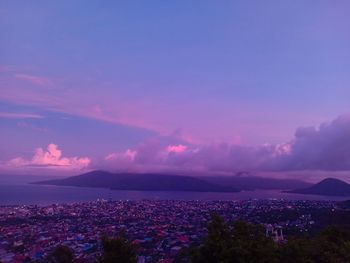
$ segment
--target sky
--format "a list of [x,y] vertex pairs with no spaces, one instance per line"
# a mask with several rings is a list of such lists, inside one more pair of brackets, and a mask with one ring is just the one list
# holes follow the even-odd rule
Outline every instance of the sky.
[[350,48],[349,14],[350,2],[346,0],[328,1],[319,0],[303,1],[202,1],[34,1],[0,0],[0,173],[74,174],[93,169],[104,169],[116,171],[174,171],[234,173],[241,170],[282,172],[305,171],[348,171],[350,167],[350,87]]

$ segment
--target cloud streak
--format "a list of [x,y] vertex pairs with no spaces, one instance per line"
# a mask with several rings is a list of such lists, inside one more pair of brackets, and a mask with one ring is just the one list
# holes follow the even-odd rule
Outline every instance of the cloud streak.
[[[105,84],[86,81],[77,82],[73,76],[39,77],[28,71],[18,69],[18,73],[14,72],[6,73],[0,82],[4,89],[0,94],[0,100],[15,105],[27,105],[37,107],[42,110],[65,113],[86,118],[153,131],[161,135],[168,135],[177,130],[181,129],[184,137],[190,138],[194,141],[204,143],[215,141],[226,141],[234,143],[247,142],[254,143],[284,141],[288,137],[286,132],[295,127],[295,123],[300,120],[306,123],[313,121],[318,118],[313,115],[302,114],[295,111],[289,112],[280,112],[272,105],[246,105],[241,102],[231,103],[221,102],[214,98],[209,98],[201,100],[192,100],[176,95],[168,98],[164,98],[158,94],[136,97],[127,95],[123,87],[116,89],[106,89],[102,93],[96,90],[97,86]],[[279,127],[269,123],[282,122],[287,118],[289,122]],[[38,90],[37,86],[46,87]],[[91,75],[92,79],[97,76]]]
[[26,74],[15,74],[15,78],[28,82],[32,84],[37,85],[43,87],[48,87],[52,85],[53,84],[52,81],[47,78],[43,77]]
[[0,118],[13,119],[41,119],[45,117],[43,116],[38,114],[24,113],[18,113],[4,112],[0,112]]

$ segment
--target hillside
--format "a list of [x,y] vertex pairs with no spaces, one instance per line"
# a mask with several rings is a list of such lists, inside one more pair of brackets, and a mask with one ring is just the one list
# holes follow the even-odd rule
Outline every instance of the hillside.
[[250,175],[244,176],[214,176],[200,177],[200,178],[209,182],[221,185],[234,187],[238,189],[245,190],[250,190],[263,189],[261,190],[274,189],[284,190],[293,189],[299,189],[310,187],[312,184],[300,180],[292,179],[279,179],[273,178],[261,177]]
[[336,196],[350,196],[350,184],[347,183],[338,179],[332,178],[327,178],[316,184],[310,187],[302,189],[298,189],[290,191],[285,191],[291,193],[310,194],[315,195]]
[[151,191],[187,191],[210,192],[239,192],[236,188],[229,186],[218,185],[195,177],[175,175],[159,174],[153,174],[149,173],[145,174],[117,173],[118,174],[102,171],[95,171],[62,179],[51,180],[36,182],[34,184],[58,185],[67,186],[90,187],[108,188],[116,190],[128,190]]

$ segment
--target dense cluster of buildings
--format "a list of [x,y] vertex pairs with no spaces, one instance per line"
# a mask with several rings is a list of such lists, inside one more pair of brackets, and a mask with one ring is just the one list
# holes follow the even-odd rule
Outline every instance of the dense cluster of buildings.
[[[117,236],[123,233],[138,246],[139,262],[171,262],[182,249],[194,245],[198,245],[207,232],[206,227],[211,218],[212,213],[220,214],[227,220],[243,220],[266,225],[266,235],[271,235],[276,241],[281,242],[288,236],[288,230],[308,231],[315,222],[311,215],[298,212],[305,211],[310,207],[332,209],[335,203],[327,201],[296,201],[274,200],[222,201],[177,201],[173,200],[115,201],[99,200],[95,202],[64,204],[55,204],[43,207],[33,205],[25,206],[0,206],[0,262],[23,262],[41,260],[60,243],[70,247],[81,262],[94,262],[101,250],[101,237],[105,235],[110,237]],[[286,217],[282,215],[292,215]]]

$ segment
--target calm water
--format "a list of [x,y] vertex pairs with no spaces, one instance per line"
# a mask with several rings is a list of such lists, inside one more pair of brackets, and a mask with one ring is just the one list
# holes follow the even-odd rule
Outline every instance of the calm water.
[[268,190],[248,191],[236,193],[215,193],[211,192],[207,193],[197,192],[181,192],[159,191],[114,191],[106,189],[59,186],[31,185],[0,185],[0,205],[32,204],[45,205],[55,203],[67,203],[89,201],[93,201],[99,198],[117,200],[138,200],[145,199],[160,200],[164,199],[183,200],[244,200],[254,198],[260,199],[277,198],[289,199],[319,200],[343,200],[350,199],[350,197],[333,197],[306,195],[282,193],[276,190]]

